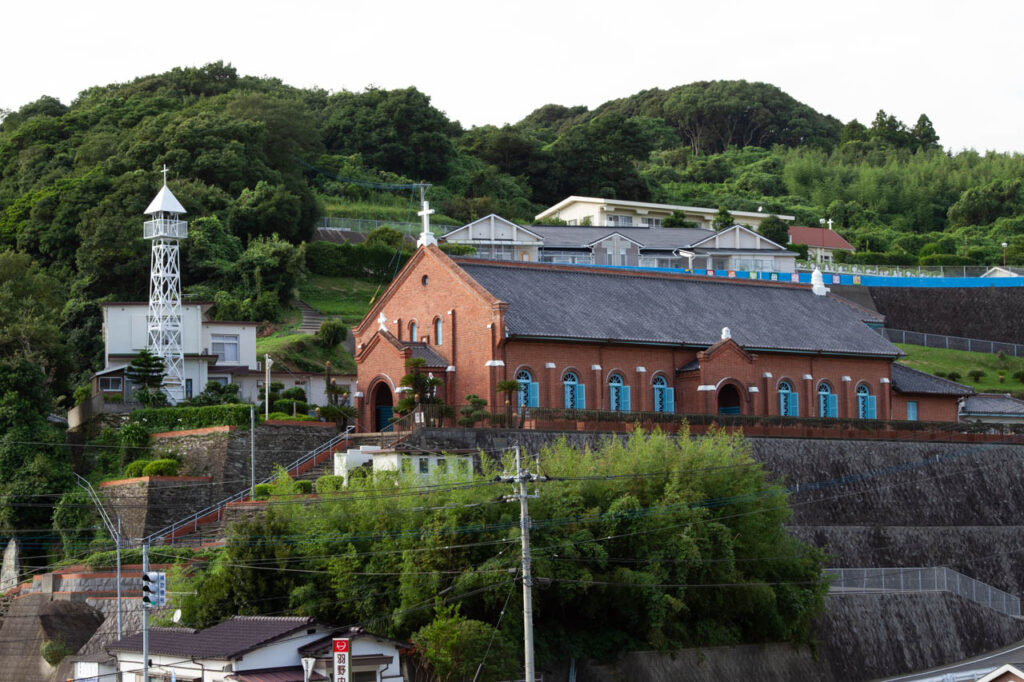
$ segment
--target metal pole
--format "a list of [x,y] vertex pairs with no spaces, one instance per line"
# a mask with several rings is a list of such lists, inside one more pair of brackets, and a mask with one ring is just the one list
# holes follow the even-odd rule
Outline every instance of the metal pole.
[[[149,634],[148,630],[149,626],[149,608],[144,604],[142,604],[143,618],[143,681],[149,682]],[[142,550],[143,573],[149,572],[148,542],[143,541]]]
[[250,444],[251,466],[251,481],[250,500],[254,500],[255,478],[255,453],[254,426],[255,422],[254,413],[254,405],[250,405]]
[[515,446],[516,477],[519,485],[519,495],[521,516],[522,561],[523,581],[524,631],[525,661],[525,682],[534,682],[535,677],[533,631],[532,606],[532,582],[531,565],[532,561],[529,542],[529,519],[527,489],[526,485],[529,475],[522,467],[520,446]]
[[269,354],[265,354],[265,380],[264,393],[265,415],[265,420],[269,419],[269,404],[270,386],[271,372],[270,372],[272,361]]
[[117,574],[116,578],[117,592],[117,636],[119,641],[122,637],[122,590],[121,567],[121,518],[118,513],[117,520],[117,534],[115,538],[116,546],[116,570]]

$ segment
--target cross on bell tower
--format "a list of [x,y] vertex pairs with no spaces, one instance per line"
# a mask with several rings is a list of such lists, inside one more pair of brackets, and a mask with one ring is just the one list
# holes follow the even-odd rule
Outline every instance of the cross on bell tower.
[[421,184],[420,187],[422,210],[417,214],[422,217],[422,231],[417,243],[417,247],[422,247],[432,245],[436,246],[438,242],[436,238],[430,230],[429,220],[429,216],[435,212],[434,209],[430,209],[429,204],[425,199],[424,193],[425,188],[430,185]]
[[155,355],[163,359],[165,367],[163,389],[171,403],[175,404],[185,399],[185,390],[181,301],[180,257],[179,240],[187,238],[187,223],[179,218],[187,212],[166,185],[168,168],[164,165],[161,171],[163,175],[163,186],[144,212],[152,218],[144,223],[144,238],[152,241],[147,348]]

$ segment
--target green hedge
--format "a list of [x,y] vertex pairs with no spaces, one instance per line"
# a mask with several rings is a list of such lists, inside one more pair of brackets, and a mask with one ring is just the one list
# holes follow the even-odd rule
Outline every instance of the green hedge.
[[291,399],[281,399],[273,402],[271,406],[272,412],[278,412],[287,414],[306,415],[311,409],[309,405],[303,401]]
[[271,492],[271,485],[268,483],[260,483],[255,486],[253,491],[255,500],[264,500],[269,499]]
[[308,270],[315,274],[337,277],[354,277],[378,282],[384,279],[390,280],[401,266],[411,257],[411,253],[381,246],[347,243],[336,244],[330,242],[318,241],[306,245],[306,261]]
[[146,466],[149,464],[151,460],[139,459],[128,464],[124,469],[124,474],[125,478],[135,478],[143,476],[143,472]]
[[250,416],[250,406],[246,404],[229,404],[200,407],[178,407],[138,409],[132,412],[132,419],[140,423],[151,433],[167,431],[193,429],[217,426],[248,426]]

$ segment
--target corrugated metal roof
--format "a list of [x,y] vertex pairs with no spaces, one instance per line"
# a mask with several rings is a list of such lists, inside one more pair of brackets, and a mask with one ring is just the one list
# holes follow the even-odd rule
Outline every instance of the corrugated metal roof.
[[506,319],[508,334],[518,336],[681,345],[708,347],[720,340],[722,327],[729,327],[736,342],[745,348],[783,351],[814,352],[895,357],[901,354],[898,348],[865,325],[853,308],[828,296],[817,296],[805,287],[647,275],[636,272],[519,265],[476,264],[467,260],[458,264],[485,289],[510,305]]

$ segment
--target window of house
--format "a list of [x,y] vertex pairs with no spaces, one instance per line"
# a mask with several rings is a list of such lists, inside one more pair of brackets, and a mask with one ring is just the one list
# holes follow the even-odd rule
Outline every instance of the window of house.
[[239,360],[239,335],[212,334],[211,337],[212,352],[216,355],[218,364],[231,363],[237,363]]
[[792,389],[792,385],[787,381],[780,381],[778,385],[778,389],[780,409],[780,415],[794,417],[799,416],[799,394]]
[[436,466],[439,473],[443,474],[447,473],[447,461],[444,457],[439,457],[436,461]]
[[415,342],[419,340],[417,335],[418,331],[416,322],[411,322],[409,325],[410,337],[410,341]]
[[412,463],[411,459],[407,457],[403,457],[401,460],[401,469],[403,473],[412,473]]
[[907,406],[907,421],[918,421],[918,401],[908,401]]
[[834,418],[838,417],[838,404],[837,400],[838,396],[834,393],[831,385],[827,382],[822,381],[818,387],[819,409],[819,417]]
[[612,215],[607,215],[607,223],[609,226],[628,227],[632,226],[632,216]]
[[585,409],[585,386],[579,382],[578,376],[573,372],[566,372],[563,376],[564,409]]
[[653,228],[662,226],[662,218],[646,218],[641,220],[641,225],[647,227]]
[[539,387],[538,383],[534,382],[530,370],[522,369],[516,373],[516,380],[519,385],[517,404],[520,407],[539,407]]
[[121,376],[107,377],[99,377],[99,387],[101,392],[121,392],[123,388],[123,380]]
[[674,389],[668,386],[667,380],[661,375],[656,375],[652,381],[653,395],[653,407],[655,412],[674,412]]
[[[207,380],[218,383],[222,386],[226,386],[229,382],[228,377],[220,376],[210,376]],[[259,381],[257,385],[261,390],[263,386],[263,381]]]
[[435,345],[439,346],[442,345],[443,336],[442,335],[442,322],[440,318],[435,320],[434,327]]
[[624,378],[619,373],[614,373],[609,376],[608,382],[609,384],[609,408],[613,411],[630,411],[630,387],[624,383]]
[[856,393],[858,408],[858,418],[863,419],[876,419],[876,397],[870,393],[869,385],[861,383],[856,389]]
[[425,457],[421,457],[419,460],[419,472],[422,474],[427,474],[429,471],[429,459]]
[[190,400],[193,396],[193,379],[189,378],[185,378],[185,398]]

